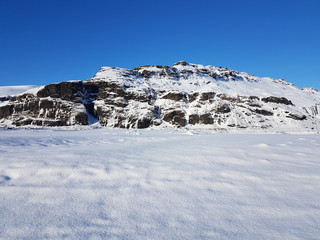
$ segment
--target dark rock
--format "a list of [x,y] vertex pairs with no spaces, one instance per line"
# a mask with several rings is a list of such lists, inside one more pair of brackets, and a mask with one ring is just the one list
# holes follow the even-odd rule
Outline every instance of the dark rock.
[[243,102],[239,99],[241,98],[237,98],[229,96],[225,94],[217,94],[217,97],[221,98],[220,99],[228,101],[234,103],[240,103]]
[[192,93],[188,94],[189,103],[190,102],[192,102],[196,100],[199,95],[199,93],[195,92],[196,93]]
[[144,69],[145,68],[147,68],[154,67],[160,69],[168,69],[172,68],[170,66],[162,65],[143,65],[138,67],[137,67],[132,70],[137,71]]
[[61,126],[65,126],[70,125],[66,123],[68,122],[61,120],[44,120],[43,122],[42,120],[42,124],[43,126],[54,127]]
[[173,65],[176,66],[180,65],[185,66],[190,65],[185,61],[181,61],[177,62]]
[[29,125],[32,123],[32,119],[28,118],[24,119],[26,118],[21,118],[23,119],[19,119],[13,123],[14,125],[18,127],[22,126]]
[[38,113],[39,107],[39,99],[35,98],[34,99],[26,101],[24,104],[24,111],[29,111],[34,113]]
[[180,75],[179,74],[180,78],[182,78],[186,79],[194,74],[194,72],[190,70],[181,70],[179,71]]
[[182,92],[177,92],[179,93],[174,92],[170,92],[161,97],[163,99],[169,99],[175,101],[180,101],[182,100],[186,102],[187,100],[187,94],[186,94]]
[[11,115],[12,115],[14,107],[13,105],[4,105],[6,106],[1,106],[0,109],[0,118],[5,118]]
[[144,70],[140,73],[144,76],[142,77],[149,78],[150,78],[155,75],[155,73],[151,71],[145,70]]
[[208,114],[204,114],[200,115],[200,123],[205,124],[212,124],[214,123],[214,119],[213,119],[211,114],[207,113]]
[[75,116],[75,124],[80,125],[88,125],[88,117],[86,113],[82,112],[78,112]]
[[40,106],[38,107],[45,109],[52,109],[54,106],[54,102],[50,100],[44,99],[40,101]]
[[295,120],[301,120],[299,121],[304,120],[307,118],[305,115],[300,115],[291,113],[285,117],[290,118],[291,118]]
[[[150,78],[154,76],[161,77],[168,77],[174,79],[179,78],[179,73],[176,68],[172,68],[168,66],[156,65],[145,65],[133,69],[134,71],[138,71],[144,78]],[[155,71],[149,70],[150,66],[151,67],[153,67],[159,69]]]
[[258,100],[260,99],[256,96],[249,96],[249,99],[252,100]]
[[44,114],[40,114],[40,116],[43,115],[41,116],[49,118],[51,119],[55,119],[56,117],[56,113],[57,115],[56,109],[50,109],[46,110]]
[[185,113],[181,111],[177,110],[169,112],[164,115],[163,120],[172,124],[175,125],[182,127],[186,125],[187,121],[185,117]]
[[191,114],[190,116],[189,114],[189,119],[188,123],[193,125],[198,124],[199,124],[200,120],[200,116],[197,114]]
[[82,90],[83,84],[82,86],[82,82],[60,82],[62,83],[52,84],[46,85],[45,87],[37,92],[37,97],[43,98],[48,97],[56,98],[60,98],[64,100],[71,101],[75,99],[78,95],[79,97],[78,92]]
[[216,94],[214,93],[216,92],[203,92],[202,94],[201,92],[200,100],[203,101],[209,100],[214,98]]
[[164,76],[162,77],[166,76],[172,79],[178,79],[179,77],[179,72],[174,68],[167,68],[169,69],[165,69],[165,71],[161,72],[160,76]]
[[262,101],[267,103],[269,102],[288,105],[293,105],[293,103],[289,100],[283,97],[277,97],[271,96],[269,97],[260,99],[262,100]]
[[231,112],[231,109],[229,105],[225,103],[218,107],[217,108],[215,112],[217,113],[221,113],[222,114]]
[[273,116],[274,115],[273,112],[261,109],[255,109],[254,112],[255,112],[262,115],[267,116]]
[[151,125],[151,121],[152,119],[148,117],[144,117],[144,118],[138,120],[137,124],[137,128],[142,129],[147,128]]
[[128,101],[124,100],[126,99],[121,98],[111,99],[113,98],[108,98],[104,100],[104,103],[108,105],[112,105],[117,107],[122,108],[126,107],[128,105]]
[[13,96],[10,100],[10,102],[20,102],[32,100],[36,98],[33,94],[22,94],[24,95]]
[[11,99],[11,96],[6,96],[4,97],[0,97],[0,102],[2,102],[7,101]]
[[92,88],[96,89],[96,93],[94,90],[93,95],[98,100],[104,100],[105,98],[112,97],[124,97],[126,93],[125,92],[123,88],[123,87],[116,83],[111,81],[100,81],[98,82],[89,82],[91,83],[89,86],[91,85]]
[[54,127],[59,126],[65,126],[69,125],[64,121],[60,120],[44,120],[36,119],[38,120],[33,120],[31,124],[31,125],[42,126]]
[[248,103],[248,106],[253,107],[259,107],[260,109],[261,105],[260,104],[252,103]]

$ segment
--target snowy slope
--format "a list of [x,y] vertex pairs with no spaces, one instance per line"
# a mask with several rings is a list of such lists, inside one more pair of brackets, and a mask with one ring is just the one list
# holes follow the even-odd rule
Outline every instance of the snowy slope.
[[[132,70],[110,67],[102,67],[98,73],[87,82],[110,82],[124,87],[127,92],[146,93],[152,98],[152,106],[159,110],[160,125],[169,127],[173,125],[184,126],[191,128],[228,128],[232,126],[240,128],[275,128],[279,127],[297,129],[305,128],[313,129],[318,128],[320,117],[320,93],[314,89],[300,89],[282,79],[262,78],[225,68],[178,62],[171,67],[167,66],[141,66]],[[125,118],[129,119],[133,116],[148,116],[152,110],[146,105],[140,104],[138,109],[136,101],[128,101]],[[170,109],[174,109],[181,121],[161,121],[171,114]],[[278,98],[284,98],[291,104],[286,104],[263,101],[269,97]],[[111,127],[121,125],[114,119],[104,125]],[[95,102],[96,106],[105,108],[105,99]],[[231,111],[226,111],[219,115],[216,114],[218,109],[225,108]],[[194,115],[198,119],[202,117],[202,122],[197,120],[195,124],[192,124]],[[306,115],[309,121],[298,122],[297,119],[304,119]],[[135,126],[125,122],[122,126]],[[292,122],[292,116],[296,118]],[[167,93],[172,94],[169,98]]]
[[40,239],[93,239],[186,240],[205,239],[226,240],[234,239],[241,240],[318,240],[320,235],[320,190],[319,186],[320,158],[320,136],[316,134],[302,135],[280,134],[228,134],[167,130],[117,130],[100,129],[85,131],[21,130],[7,131],[0,129],[0,239]]
[[36,86],[32,85],[29,85],[25,86],[0,86],[0,97],[4,97],[17,95],[27,91],[33,88],[36,88]]
[[[172,67],[160,66],[142,66],[136,68],[139,73],[146,71],[153,74],[148,78],[141,78],[139,75],[133,74],[131,70],[111,67],[102,67],[98,73],[94,76],[92,80],[97,81],[113,81],[121,83],[123,85],[138,87],[149,87],[158,90],[168,90],[193,92],[204,92],[213,91],[217,93],[224,93],[233,96],[254,96],[265,97],[272,96],[281,97],[285,96],[291,100],[296,106],[312,106],[316,102],[320,102],[320,93],[315,89],[302,89],[298,88],[292,84],[281,79],[274,79],[266,77],[262,78],[242,72],[238,72],[230,69],[218,67],[187,63],[179,62]],[[177,72],[172,73],[173,70]]]

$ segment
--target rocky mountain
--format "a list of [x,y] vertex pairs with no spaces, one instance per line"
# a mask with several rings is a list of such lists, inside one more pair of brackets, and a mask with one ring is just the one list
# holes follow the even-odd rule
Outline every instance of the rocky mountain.
[[69,81],[47,85],[22,94],[11,96],[0,96],[0,127],[16,127],[32,125],[41,126],[57,126],[88,125],[97,122],[103,126],[114,128],[130,128],[167,127],[219,129],[238,128],[259,129],[263,128],[320,130],[320,93],[315,89],[300,89],[285,81],[268,78],[260,78],[249,74],[220,67],[198,65],[180,61],[171,66],[148,65],[138,67],[131,70],[112,67],[102,67],[98,73],[90,79],[85,81]]

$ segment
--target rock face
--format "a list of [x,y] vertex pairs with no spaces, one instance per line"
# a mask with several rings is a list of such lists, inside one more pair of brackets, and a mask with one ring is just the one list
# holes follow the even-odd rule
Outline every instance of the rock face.
[[182,61],[175,64],[171,67],[167,66],[151,65],[141,66],[132,70],[109,67],[102,67],[94,77],[85,81],[74,81],[51,84],[42,87],[34,93],[23,94],[11,97],[0,96],[0,127],[33,125],[40,126],[58,126],[87,125],[97,121],[104,127],[121,128],[175,127],[206,128],[274,128],[278,127],[304,129],[319,129],[320,117],[320,93],[314,89],[300,89],[285,81],[268,78],[260,78],[225,68],[190,64]]

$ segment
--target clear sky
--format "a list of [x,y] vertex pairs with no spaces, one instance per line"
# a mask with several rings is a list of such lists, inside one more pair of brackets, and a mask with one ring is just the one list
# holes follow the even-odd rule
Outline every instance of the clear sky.
[[0,85],[42,85],[50,83],[77,79],[84,80],[93,76],[101,66],[112,66],[128,68],[149,64],[170,65],[181,60],[206,65],[222,66],[263,77],[283,78],[299,87],[314,87],[320,90],[320,0],[192,0],[40,0],[0,0]]

